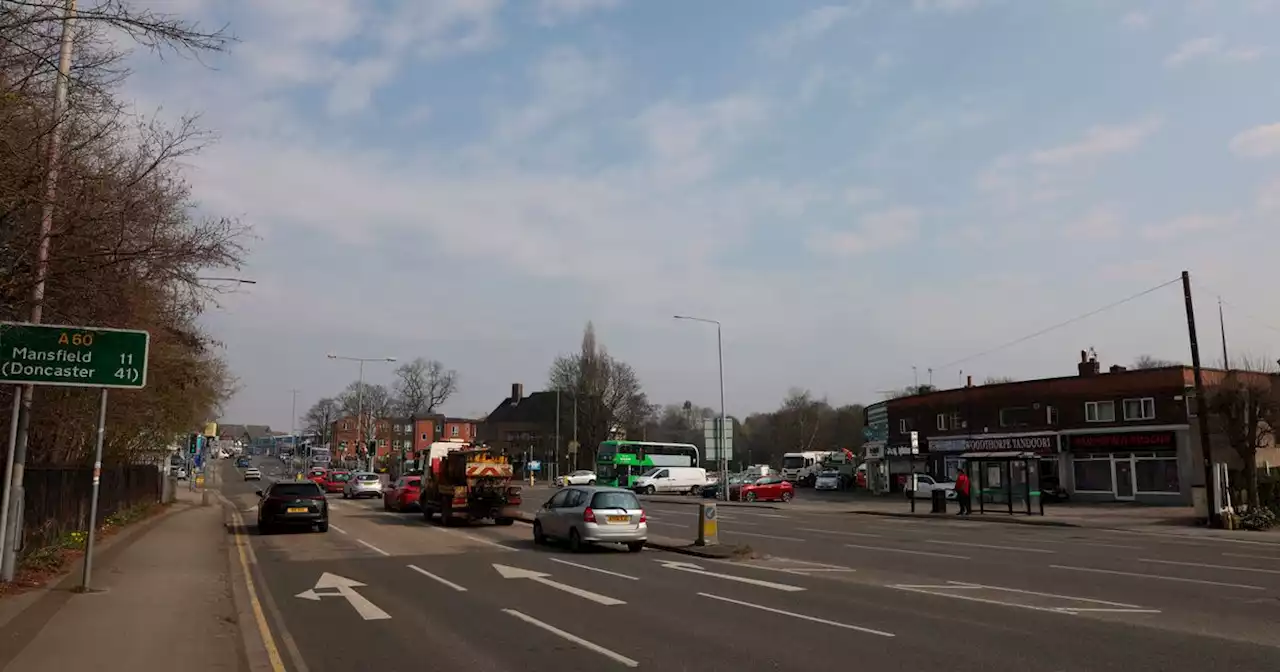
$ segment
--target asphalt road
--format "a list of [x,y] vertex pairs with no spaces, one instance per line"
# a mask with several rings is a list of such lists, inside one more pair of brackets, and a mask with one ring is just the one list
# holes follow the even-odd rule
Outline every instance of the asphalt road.
[[[574,555],[564,549],[533,546],[529,526],[449,528],[424,523],[420,515],[383,513],[380,500],[333,501],[330,532],[259,536],[254,526],[255,483],[244,484],[225,462],[223,492],[244,516],[272,629],[294,671],[466,669],[504,671],[647,669],[741,671],[843,667],[980,671],[1002,668],[1072,671],[1131,670],[1269,672],[1280,669],[1280,547],[988,524],[966,521],[922,522],[738,507],[721,510],[722,541],[751,545],[757,557],[731,563],[650,550],[639,554],[604,548]],[[665,502],[647,503],[652,533],[691,539],[697,507]],[[550,491],[530,491],[526,507],[532,511]]]

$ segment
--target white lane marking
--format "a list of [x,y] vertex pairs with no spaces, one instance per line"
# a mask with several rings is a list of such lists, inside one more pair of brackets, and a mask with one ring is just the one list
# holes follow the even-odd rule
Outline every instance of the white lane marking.
[[419,573],[459,592],[466,592],[468,589],[460,585],[455,583],[417,566],[411,564],[407,567]]
[[1027,540],[1037,543],[1062,544],[1072,546],[1086,546],[1108,548],[1134,550],[1143,550],[1142,547],[1127,545],[1103,543],[1104,542],[1095,542],[1071,540],[1052,540],[1040,538],[1034,538],[1028,537]]
[[1057,610],[1071,614],[1084,613],[1162,613],[1160,610],[1140,608],[1131,609],[1117,608],[1078,608],[1072,607],[1070,608],[1064,607]]
[[849,544],[844,544],[846,547],[865,550],[901,553],[915,555],[964,560],[970,560],[971,558],[967,556],[903,549]]
[[785,515],[762,513],[742,511],[738,511],[734,514],[739,514],[756,516],[765,518],[780,519],[785,519],[789,517]]
[[1249,554],[1222,553],[1223,556],[1230,557],[1252,559],[1261,559],[1275,561],[1280,561],[1280,556],[1269,556]]
[[380,548],[363,540],[357,539],[356,542],[384,556],[390,556],[391,554]]
[[[1047,607],[946,592],[940,592],[961,589],[1007,590],[998,587],[975,584],[969,585],[939,585],[935,586],[903,584],[896,584],[889,587],[904,591],[972,602],[1069,615],[1077,615],[1081,612],[1144,613],[1161,613],[1160,611],[1134,606],[1130,608],[1124,607],[1098,608],[1070,607]],[[1009,589],[1008,591],[1043,596],[1059,597],[1063,599],[1093,601],[1086,598],[1077,598]],[[1104,601],[1095,601],[1102,604],[1112,604]]]
[[639,666],[638,662],[623,655],[560,629],[513,609],[503,609],[504,612],[545,631],[609,658],[630,668],[634,668]]
[[805,540],[801,538],[775,535],[727,530],[727,529],[722,531],[723,534],[738,536],[746,536],[763,538],[784,541],[804,542]]
[[844,531],[830,530],[811,528],[797,528],[797,530],[824,534],[874,538],[882,538],[883,535],[870,533],[850,532]]
[[666,568],[706,576],[764,587],[787,592],[796,592],[805,591],[807,588],[786,584],[778,583],[757,579],[708,571],[693,563],[654,559]]
[[433,526],[429,529],[439,530],[442,533],[467,539],[474,542],[498,548],[507,551],[514,551],[514,549],[501,543],[449,528],[441,526]]
[[624,601],[565,584],[550,579],[548,574],[531,570],[493,563],[493,567],[505,579],[528,579],[534,582],[604,605],[609,606],[627,604]]
[[1205,563],[1181,562],[1144,558],[1139,558],[1135,561],[1176,566],[1193,567],[1211,569],[1271,574],[1280,574],[1280,570],[1210,564]]
[[1096,573],[1179,582],[1253,590],[1267,590],[1263,587],[1243,584],[1229,583],[1152,574],[1082,567],[1057,565],[1050,565],[1051,568],[1063,570]]
[[873,629],[788,611],[707,593],[699,592],[699,596],[717,600],[741,606],[749,607],[768,612],[808,621],[884,637],[896,637],[893,633]]
[[1073,601],[1088,602],[1105,605],[1112,607],[1131,609],[1144,609],[1139,605],[1135,605],[1092,598],[1070,596],[1058,594],[1025,590],[1020,589],[957,581],[948,581],[949,586],[957,588],[969,588],[984,589],[1068,600]]
[[557,558],[550,558],[551,561],[566,565],[625,579],[629,580],[638,581],[640,578],[600,568],[578,563],[568,561]]
[[330,528],[342,534],[348,534],[348,532],[342,528],[334,524],[330,523]]
[[952,546],[959,546],[1011,551],[1047,554],[1056,554],[1056,551],[1044,549],[1038,549],[1023,547],[1010,546],[963,542],[941,540],[927,539],[922,542],[927,543]]
[[[324,597],[344,597],[364,620],[387,620],[392,618],[389,614],[355,591],[355,587],[362,587],[366,585],[359,581],[325,572],[317,581],[314,587],[296,595],[296,597],[313,601],[319,601]],[[318,592],[318,590],[336,589],[336,592]]]

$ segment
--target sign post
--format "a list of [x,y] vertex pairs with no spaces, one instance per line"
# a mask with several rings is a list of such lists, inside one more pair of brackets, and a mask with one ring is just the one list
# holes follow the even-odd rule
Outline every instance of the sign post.
[[[87,534],[81,591],[89,591],[96,530],[108,394],[109,388],[140,389],[145,388],[149,350],[149,333],[145,331],[79,326],[0,322],[0,383],[99,388],[101,393],[94,459],[90,516]],[[22,484],[11,482],[0,523],[0,539],[3,543],[3,567],[14,567],[22,522],[20,515],[8,516],[10,510],[20,513],[24,494]],[[13,463],[17,434],[11,430],[6,477],[13,481]],[[6,573],[5,580],[13,578]]]

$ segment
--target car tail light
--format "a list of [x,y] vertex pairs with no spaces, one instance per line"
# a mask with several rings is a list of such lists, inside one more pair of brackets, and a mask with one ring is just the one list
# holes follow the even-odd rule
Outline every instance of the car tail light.
[[583,518],[584,522],[591,523],[596,523],[596,517],[594,511],[589,507],[584,510]]
[[642,510],[641,510],[639,518],[639,523],[645,523],[647,522],[647,518],[646,513]]

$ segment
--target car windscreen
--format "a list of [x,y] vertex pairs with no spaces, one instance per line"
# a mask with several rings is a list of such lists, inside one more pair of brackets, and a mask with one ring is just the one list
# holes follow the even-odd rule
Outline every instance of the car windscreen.
[[639,501],[634,494],[627,492],[598,492],[593,496],[590,507],[594,509],[641,509]]
[[357,477],[358,481],[366,482],[379,480],[379,476],[372,474],[362,474]]
[[661,471],[661,467],[654,467],[641,474],[641,477],[651,477]]
[[419,487],[421,482],[421,477],[413,477],[411,478],[406,478],[404,482],[404,487]]
[[350,479],[350,475],[346,473],[334,473],[329,476],[330,480],[337,482],[347,481]]
[[272,486],[269,492],[270,496],[285,497],[311,497],[323,495],[320,489],[315,483],[305,482],[296,482],[294,483],[279,483]]

